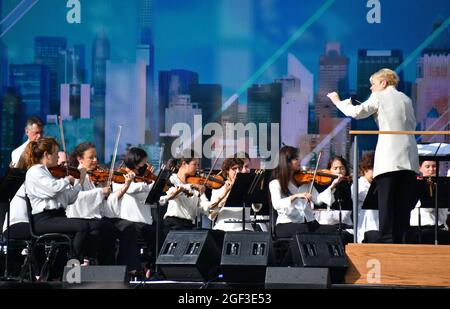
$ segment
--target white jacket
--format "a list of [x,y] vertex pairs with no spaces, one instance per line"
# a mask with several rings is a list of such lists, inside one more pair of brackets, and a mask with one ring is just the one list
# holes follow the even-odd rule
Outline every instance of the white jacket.
[[[360,105],[352,105],[350,99],[345,100],[335,104],[345,115],[357,119],[362,119],[373,115],[380,131],[414,131],[416,126],[416,122],[412,105],[411,99],[391,85],[380,92],[372,93],[368,100]],[[373,172],[375,177],[381,174],[395,171],[408,170],[419,172],[419,159],[417,146],[414,135],[398,135],[384,134],[379,136],[375,154],[374,168]]]

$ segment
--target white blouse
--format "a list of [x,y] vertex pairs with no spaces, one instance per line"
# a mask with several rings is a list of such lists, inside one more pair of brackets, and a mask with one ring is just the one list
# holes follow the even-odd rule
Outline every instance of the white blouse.
[[[415,207],[411,212],[410,217],[410,226],[418,226],[419,207],[420,209],[420,214],[421,226],[435,226],[435,208],[420,208],[422,202],[418,201]],[[446,221],[448,214],[448,209],[438,208],[438,225],[444,225],[446,229],[448,229]]]
[[47,167],[41,164],[36,164],[29,169],[26,174],[25,186],[25,190],[30,200],[32,208],[32,214],[35,215],[41,213],[45,210],[55,210],[61,208],[65,209],[70,204],[74,203],[76,200],[81,187],[79,183],[72,186],[67,178],[57,179],[52,176]]
[[[118,217],[130,221],[148,224],[152,224],[153,221],[151,213],[151,206],[145,203],[148,195],[154,183],[149,184],[143,183],[132,182],[127,191],[119,201],[112,193],[108,199],[108,213],[104,216],[111,217]],[[119,190],[126,184],[113,183],[113,193]]]
[[20,159],[22,155],[25,150],[26,146],[29,144],[30,140],[27,140],[27,141],[13,151],[11,155],[11,166],[14,167],[16,166]]
[[[104,196],[102,188],[96,188],[94,184],[90,179],[89,175],[86,175],[84,182],[76,200],[75,203],[68,205],[66,209],[66,216],[69,218],[98,219],[102,218],[103,215],[102,212],[105,202]],[[81,181],[76,180],[77,185]]]
[[[26,201],[25,200],[25,185],[23,184],[19,189],[16,194],[13,198],[10,203],[10,226],[19,223],[27,223],[29,222],[28,218]],[[4,232],[7,228],[7,218],[5,215],[5,219],[3,227]]]
[[[316,220],[313,210],[314,206],[309,204],[305,199],[296,199],[292,202],[288,196],[282,193],[280,184],[278,180],[274,179],[269,184],[270,193],[273,207],[277,212],[278,216],[276,224],[287,223],[304,223],[304,221],[311,222]],[[319,194],[313,186],[312,193],[313,204],[322,204],[331,205],[334,201],[333,190],[329,187]],[[299,193],[307,193],[309,190],[309,185],[307,184],[298,187],[290,181],[288,187],[291,195]]]
[[[358,243],[362,243],[364,236],[365,232],[370,231],[379,231],[379,215],[378,210],[370,209],[362,209],[362,207],[368,192],[371,184],[369,182],[365,177],[361,176],[358,180],[358,234],[357,239],[358,237]],[[353,193],[353,185],[352,187],[352,195]]]
[[[179,193],[176,197],[168,201],[168,208],[164,218],[171,217],[175,217],[192,221],[194,224],[196,216],[203,214],[208,214],[207,204],[208,200],[204,193],[199,196],[197,191],[192,189],[190,185],[182,182],[179,178],[177,174],[173,174],[170,178],[170,182],[175,186],[179,186],[188,190],[194,195],[190,196],[190,197],[183,193]],[[177,188],[171,187],[167,192],[166,196],[161,197],[161,203],[167,202],[167,197]]]
[[[215,224],[213,228],[214,230],[233,231],[242,231],[242,222],[225,222],[228,221],[242,221],[242,207],[223,207],[219,210]],[[225,186],[220,187],[222,188],[212,190],[211,201],[207,203],[209,205],[213,203],[218,200],[225,190]],[[245,221],[250,221],[250,207],[246,207],[245,212]],[[253,226],[249,223],[245,223],[245,229],[248,230],[253,231]]]

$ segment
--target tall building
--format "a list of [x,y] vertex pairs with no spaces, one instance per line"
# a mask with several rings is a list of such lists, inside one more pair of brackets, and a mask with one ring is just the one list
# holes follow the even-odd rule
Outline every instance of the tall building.
[[[8,87],[5,94],[2,98],[1,113],[1,121],[0,119],[1,127],[0,138],[1,142],[0,147],[0,170],[5,171],[11,160],[11,154],[13,150],[21,144],[22,140],[24,123],[19,123],[18,120],[20,113],[20,107],[21,103],[14,87]],[[22,133],[20,134],[19,127]]]
[[282,87],[281,112],[281,145],[289,145],[295,147],[299,147],[301,138],[308,133],[308,121],[309,93],[302,92],[301,81],[294,77],[289,76],[284,78],[276,80],[275,83],[280,83]]
[[148,144],[157,142],[159,138],[158,121],[159,120],[158,105],[156,99],[155,87],[154,58],[155,50],[153,40],[153,0],[139,0],[138,5],[139,27],[140,33],[138,45],[138,49],[145,50],[144,56],[139,60],[143,60],[147,63],[146,74],[146,94],[147,92],[146,101],[146,143]]
[[[372,50],[360,49],[358,52],[357,79],[357,99],[362,102],[366,100],[371,94],[370,88],[371,86],[369,78],[372,74],[383,68],[388,68],[394,70],[403,62],[403,55],[402,51],[397,49],[389,50]],[[352,120],[352,128],[356,130],[377,130],[378,128],[372,117],[361,120]],[[377,142],[377,136],[365,136],[359,139],[359,148],[360,152],[368,150],[374,150]],[[403,72],[399,72],[400,82],[398,86],[399,91],[403,91]]]
[[[320,57],[319,74],[319,80],[318,91],[316,101],[316,119],[320,127],[321,122],[326,122],[328,118],[333,118],[338,117],[339,113],[327,96],[326,96],[329,92],[336,91],[343,97],[347,97],[349,90],[348,73],[349,59],[341,53],[341,48],[340,43],[327,43],[325,54]],[[332,128],[323,127],[321,134],[326,134],[330,132]]]
[[[0,98],[2,98],[6,90],[8,77],[8,64],[7,47],[2,41],[1,37],[0,40]],[[3,15],[2,14],[2,4],[0,0],[0,19]],[[0,23],[0,34],[2,31],[2,26]]]
[[[269,146],[272,145],[271,136],[271,124],[273,123],[280,124],[281,120],[282,86],[280,83],[273,83],[269,84],[256,84],[247,90],[248,105],[247,116],[247,123],[254,123],[258,128],[260,123],[263,124],[267,124],[267,132],[268,134],[267,139]],[[278,141],[280,140],[280,136],[278,136]],[[258,140],[258,146],[260,141]]]
[[41,65],[45,65],[48,69],[50,80],[49,78],[50,86],[50,97],[49,114],[57,114],[59,110],[60,97],[60,93],[59,91],[60,87],[59,83],[64,75],[64,72],[59,64],[60,54],[67,50],[67,42],[66,38],[60,37],[35,37],[35,63]]
[[114,148],[115,136],[118,126],[121,125],[122,129],[118,153],[126,153],[125,145],[128,144],[134,145],[145,144],[145,139],[146,77],[146,63],[141,61],[134,63],[112,63],[108,60],[106,68],[108,72],[106,82],[105,111],[106,115],[105,122],[105,163],[110,161]]
[[94,119],[94,140],[96,145],[99,162],[103,162],[105,158],[105,104],[106,82],[106,64],[110,57],[110,46],[109,41],[104,31],[97,33],[92,50],[92,92],[90,116]]
[[70,117],[75,119],[80,118],[86,119],[90,118],[90,84],[61,84],[61,106],[60,113],[63,118],[70,118]]
[[202,111],[196,103],[191,103],[191,99],[189,95],[178,95],[172,102],[166,110],[165,115],[165,133],[171,133],[172,127],[177,123],[184,123],[188,125],[191,129],[192,134],[194,131],[194,115],[202,115]]
[[222,104],[222,86],[217,84],[191,84],[189,88],[189,94],[191,98],[191,102],[197,103],[199,108],[202,110],[203,120],[204,125],[208,123],[216,122],[220,122],[221,113],[217,112],[221,110]]
[[10,65],[10,86],[16,88],[16,93],[21,99],[21,103],[20,108],[21,112],[19,116],[16,120],[22,125],[26,122],[27,118],[34,115],[40,116],[44,120],[49,112],[49,96],[50,92],[49,77],[49,72],[46,66],[35,64],[22,64],[20,65]]
[[159,103],[158,105],[159,133],[164,132],[165,128],[164,120],[165,118],[165,111],[167,107],[168,109],[170,103],[179,95],[188,95],[189,91],[190,85],[194,84],[198,84],[199,78],[197,73],[191,71],[185,70],[172,70],[170,71],[159,71],[159,81],[158,97]]
[[[428,48],[423,51],[417,62],[416,97],[416,118],[421,130],[433,130],[437,131],[449,129],[450,113],[450,34],[448,29],[432,42]],[[422,136],[422,142],[434,142],[441,141],[450,142],[450,136]],[[437,28],[441,26],[441,22],[435,22],[433,31]]]

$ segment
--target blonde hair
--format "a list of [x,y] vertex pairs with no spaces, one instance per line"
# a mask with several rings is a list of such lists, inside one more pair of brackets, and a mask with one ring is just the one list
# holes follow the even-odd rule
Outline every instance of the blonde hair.
[[399,78],[395,71],[394,71],[390,69],[384,68],[374,73],[370,78],[371,82],[373,78],[376,78],[380,80],[381,81],[386,80],[388,86],[392,86],[397,87],[397,86],[399,82]]

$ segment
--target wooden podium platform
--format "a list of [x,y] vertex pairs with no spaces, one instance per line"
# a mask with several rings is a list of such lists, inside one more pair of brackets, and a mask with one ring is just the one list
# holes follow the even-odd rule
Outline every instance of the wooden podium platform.
[[350,284],[412,286],[433,286],[450,287],[450,245],[409,245],[387,244],[350,244],[346,246],[346,252],[349,262],[349,267],[345,279],[345,283]]

